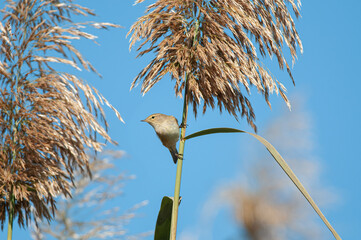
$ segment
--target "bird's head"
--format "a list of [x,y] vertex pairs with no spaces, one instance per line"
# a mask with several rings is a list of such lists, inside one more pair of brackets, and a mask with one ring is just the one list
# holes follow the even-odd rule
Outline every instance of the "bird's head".
[[168,118],[166,117],[171,117],[160,113],[154,113],[156,114],[152,114],[145,119],[140,121],[145,122],[146,122],[150,124],[151,126],[156,127],[156,126],[161,124]]

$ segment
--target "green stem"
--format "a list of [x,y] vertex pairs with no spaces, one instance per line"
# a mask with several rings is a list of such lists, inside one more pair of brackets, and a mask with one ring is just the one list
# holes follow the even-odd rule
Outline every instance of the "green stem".
[[[182,170],[184,152],[185,142],[185,136],[187,123],[188,105],[187,99],[188,89],[188,77],[186,71],[184,79],[185,86],[184,87],[184,99],[182,119],[180,139],[179,150],[179,155],[177,167],[175,186],[174,197],[172,212],[171,226],[170,239],[172,240],[176,240],[177,224],[178,218],[178,214],[180,190]],[[198,18],[195,23],[196,24],[195,28],[195,32],[193,40],[192,47],[197,43],[198,43],[197,38],[199,33],[199,29],[200,23]],[[199,10],[198,13],[199,16]],[[196,16],[193,17],[196,18]]]
[[170,239],[172,240],[176,240],[177,225],[178,215],[179,202],[180,190],[181,180],[182,170],[184,151],[185,141],[184,137],[185,137],[187,121],[188,106],[187,101],[187,87],[188,89],[187,82],[187,73],[185,76],[185,83],[184,100],[183,111],[181,129],[179,149],[179,156],[178,160],[176,176],[175,187],[173,206],[172,212],[171,227],[171,234]]
[[7,240],[12,240],[13,225],[14,215],[15,196],[14,195],[12,191],[11,190],[10,197],[10,201],[9,212],[8,225]]
[[[13,186],[12,185],[9,195],[10,200],[9,202],[8,223],[8,227],[7,240],[12,240],[13,226],[14,219],[15,205],[15,198]],[[16,139],[18,123],[14,117],[10,120],[11,122],[11,132],[13,136],[13,145],[16,145]],[[13,165],[16,159],[16,150],[12,150],[11,155],[10,170],[13,175],[14,171],[12,165]],[[17,116],[18,110],[17,106],[14,106],[13,112],[15,117]],[[16,78],[16,89],[18,84],[17,79],[19,78]],[[15,94],[15,101],[13,102],[16,102],[17,97]],[[16,91],[17,93],[17,88]]]
[[[8,229],[7,240],[12,240],[13,224],[14,220],[15,204],[15,196],[13,192],[13,186],[10,192],[9,212],[8,223]],[[14,163],[16,156],[15,149],[12,153],[11,160],[12,158],[12,164]],[[15,139],[16,131],[16,130],[17,129],[13,128],[14,139]],[[13,173],[13,171],[11,168],[11,173]],[[15,140],[14,141],[15,143]]]

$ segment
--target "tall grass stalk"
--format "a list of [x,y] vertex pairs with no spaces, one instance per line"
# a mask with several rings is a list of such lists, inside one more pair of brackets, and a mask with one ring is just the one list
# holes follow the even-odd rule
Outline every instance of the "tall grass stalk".
[[186,131],[187,119],[188,110],[187,97],[187,74],[185,74],[185,78],[184,79],[185,83],[184,100],[183,109],[182,120],[181,129],[179,149],[179,155],[177,167],[175,186],[174,197],[172,214],[171,227],[171,240],[175,240],[176,238],[177,225],[178,215],[179,202],[180,190],[181,180],[182,170],[184,151],[185,143],[185,139],[184,139]]
[[[180,192],[181,178],[183,161],[185,142],[185,136],[187,123],[188,107],[188,103],[187,99],[188,95],[188,82],[187,80],[188,76],[185,72],[184,83],[185,87],[184,88],[184,96],[183,109],[180,138],[179,151],[180,158],[179,156],[178,160],[176,176],[175,187],[173,206],[172,212],[171,231],[171,240],[175,240],[176,238],[178,214]],[[197,36],[199,32],[199,20],[196,20],[196,33],[193,38],[192,47],[193,47],[197,40]]]
[[15,198],[14,194],[11,191],[10,201],[9,210],[8,225],[7,240],[12,240],[13,225],[14,215]]

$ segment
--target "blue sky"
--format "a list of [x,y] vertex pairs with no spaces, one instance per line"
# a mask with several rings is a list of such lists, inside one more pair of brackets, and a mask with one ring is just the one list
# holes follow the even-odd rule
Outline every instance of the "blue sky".
[[[288,96],[302,95],[305,100],[304,108],[312,117],[312,126],[315,145],[314,148],[322,169],[321,182],[338,196],[337,202],[331,207],[323,209],[326,216],[343,239],[357,239],[361,234],[361,221],[357,220],[361,212],[360,198],[361,166],[361,129],[360,125],[361,109],[359,102],[361,83],[360,74],[361,2],[357,0],[343,1],[329,0],[331,1],[303,1],[301,11],[302,17],[295,22],[304,46],[304,54],[300,54],[293,69],[296,87],[292,85],[287,73],[280,71],[271,64],[270,70],[288,88]],[[127,227],[132,234],[153,230],[161,200],[164,195],[173,196],[176,166],[172,162],[168,151],[160,144],[151,127],[139,121],[152,113],[159,112],[173,115],[180,119],[183,101],[174,96],[173,85],[169,78],[165,78],[143,97],[138,87],[129,92],[131,81],[150,59],[150,55],[137,60],[135,49],[129,52],[126,34],[132,23],[143,14],[145,7],[154,1],[149,0],[137,6],[133,6],[133,1],[123,0],[113,0],[101,1],[91,0],[81,3],[95,10],[98,16],[91,20],[117,23],[125,27],[108,31],[97,31],[99,45],[84,41],[76,45],[103,76],[102,80],[92,73],[80,73],[80,75],[99,90],[120,112],[126,124],[119,122],[111,111],[107,111],[111,137],[118,142],[120,146],[109,148],[126,150],[128,156],[117,164],[120,171],[136,175],[137,179],[127,182],[124,190],[125,194],[116,203],[122,208],[126,209],[144,200],[149,200],[149,204],[137,211],[139,215]],[[199,220],[205,203],[219,186],[236,178],[244,166],[246,147],[250,139],[247,135],[225,134],[192,140],[192,144],[186,144],[185,151],[181,191],[182,201],[178,233],[193,231]],[[199,115],[196,119],[190,114],[188,133],[212,127],[232,127],[251,131],[244,120],[238,122],[225,113],[221,114],[217,111],[209,111],[204,115]],[[268,108],[263,99],[254,90],[251,97],[256,111],[257,123],[260,135],[264,134],[268,123],[288,109],[280,96],[271,96],[272,110]],[[231,218],[230,212],[225,210],[218,216],[211,235],[212,239],[226,239],[237,231]],[[13,239],[30,239],[29,232],[16,229]],[[328,240],[332,237],[327,228],[320,224]],[[4,238],[6,231],[0,233],[0,239]],[[305,199],[305,208],[309,208]]]

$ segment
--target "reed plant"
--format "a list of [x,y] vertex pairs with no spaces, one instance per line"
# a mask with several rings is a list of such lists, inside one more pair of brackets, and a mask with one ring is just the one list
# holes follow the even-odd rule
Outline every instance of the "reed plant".
[[[116,24],[92,22],[77,23],[72,20],[77,15],[86,18],[96,15],[92,10],[74,3],[70,0],[7,0],[1,10],[0,35],[0,180],[0,221],[2,229],[8,218],[8,239],[12,239],[13,222],[16,218],[20,227],[25,227],[31,220],[44,219],[50,221],[54,214],[56,207],[55,198],[60,195],[69,196],[74,178],[74,172],[79,171],[87,175],[91,174],[89,167],[89,156],[85,150],[89,148],[95,151],[101,151],[103,144],[96,136],[100,136],[109,142],[114,143],[107,133],[107,124],[103,108],[104,103],[114,110],[120,120],[120,115],[115,109],[98,91],[76,75],[82,69],[96,72],[94,68],[82,55],[73,44],[74,40],[84,39],[95,40],[96,36],[85,31],[85,27],[103,28],[120,27]],[[71,66],[74,71],[61,65]]]
[[[286,69],[293,83],[294,83],[289,62],[294,62],[297,56],[297,51],[303,52],[302,44],[292,16],[299,17],[300,1],[288,0],[273,0],[269,1],[257,0],[157,0],[147,8],[145,15],[141,17],[134,23],[129,32],[131,49],[137,41],[141,42],[137,49],[139,57],[152,52],[154,57],[150,62],[136,77],[133,82],[132,88],[141,82],[141,91],[144,95],[158,82],[168,74],[173,82],[176,96],[183,97],[183,107],[179,149],[179,155],[184,156],[185,141],[194,137],[220,132],[245,132],[237,129],[221,128],[209,129],[186,136],[188,106],[192,106],[195,117],[200,106],[204,114],[208,108],[218,108],[220,112],[224,110],[238,119],[243,116],[256,132],[255,113],[248,97],[253,87],[263,96],[267,104],[271,107],[269,96],[273,93],[280,94],[289,108],[291,107],[287,97],[285,86],[272,75],[262,62],[260,57],[276,58],[280,69]],[[323,215],[283,159],[270,143],[261,137],[253,133],[249,133],[265,145],[273,156],[315,209],[319,215]],[[179,198],[183,160],[181,156],[178,161],[171,219],[170,239],[176,240]],[[289,54],[284,53],[285,47],[289,50]],[[286,54],[290,56],[290,60],[285,59]],[[334,236],[338,237],[337,233],[332,229]],[[137,4],[145,0],[137,0]]]

